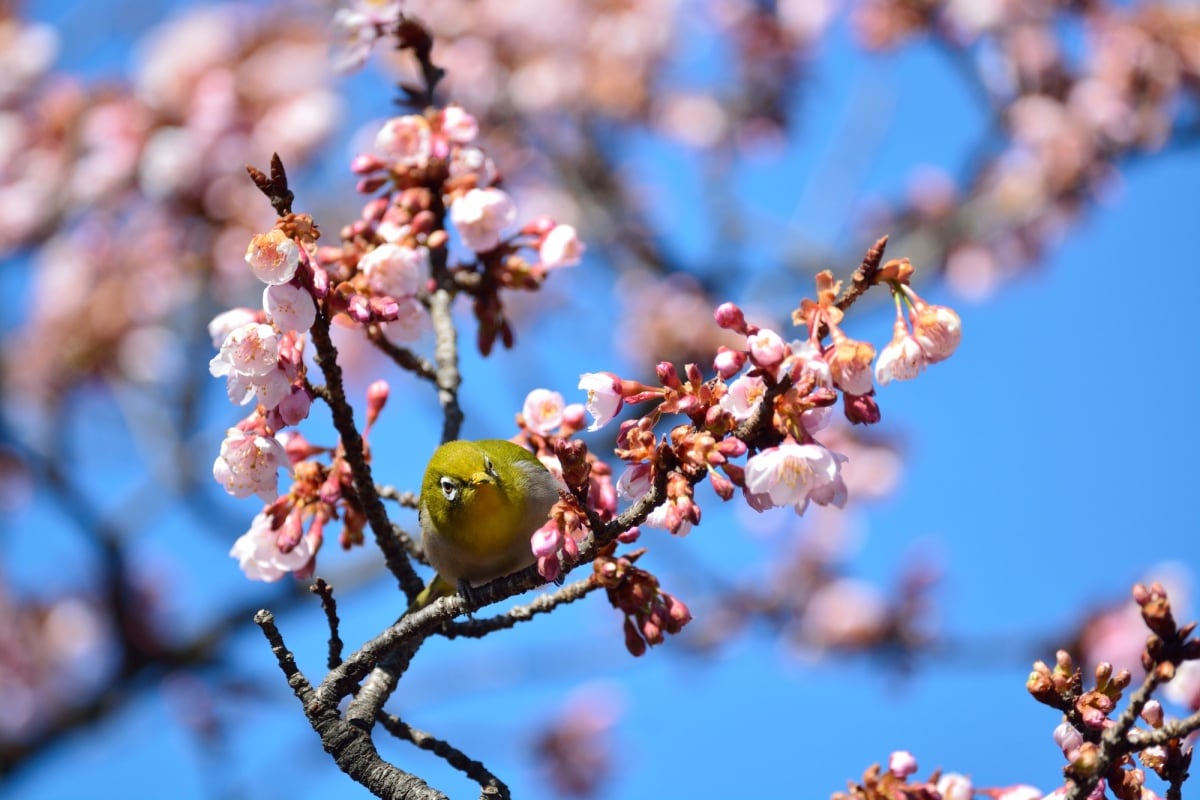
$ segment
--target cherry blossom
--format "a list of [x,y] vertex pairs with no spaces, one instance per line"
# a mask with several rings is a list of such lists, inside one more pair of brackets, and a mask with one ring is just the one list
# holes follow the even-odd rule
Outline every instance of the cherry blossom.
[[548,268],[556,268],[575,265],[579,263],[584,252],[585,248],[573,226],[564,224],[560,224],[551,229],[544,237],[539,248],[539,258],[542,264]]
[[562,425],[565,405],[563,397],[560,393],[551,391],[542,387],[529,392],[524,402],[522,414],[526,427],[530,430],[540,435],[547,435],[557,428]]
[[300,253],[299,245],[285,234],[282,230],[276,228],[265,234],[258,234],[253,237],[245,255],[245,259],[258,279],[269,284],[283,284],[292,280],[298,268]]
[[272,518],[265,512],[260,512],[254,518],[248,531],[236,540],[228,554],[236,560],[248,579],[274,583],[288,573],[298,571],[307,565],[314,556],[312,537],[304,536],[287,552],[281,552],[278,543],[278,531],[272,527]]
[[312,296],[308,291],[291,283],[285,284],[269,285],[264,289],[263,304],[268,317],[274,325],[284,332],[291,331],[302,333],[309,330],[315,321],[316,309]]
[[290,463],[283,445],[276,438],[242,430],[238,428],[229,428],[213,467],[214,478],[230,494],[240,499],[254,495],[267,502],[275,500],[278,496],[278,471],[281,466],[286,466]]
[[587,410],[594,420],[587,430],[592,431],[598,430],[612,420],[621,409],[623,404],[620,379],[608,372],[581,374],[578,388],[587,392]]
[[828,504],[843,505],[846,499],[845,486],[841,479],[840,467],[845,458],[817,444],[801,444],[791,441],[762,451],[747,461],[745,472],[746,491],[767,506],[793,505],[798,513],[803,513],[810,499],[822,505]]
[[881,386],[886,385],[893,380],[909,380],[915,378],[925,368],[927,360],[923,349],[918,341],[912,336],[902,318],[898,318],[895,323],[893,338],[880,354],[875,366],[875,379]]
[[485,252],[495,249],[499,244],[502,231],[516,220],[516,209],[510,197],[501,189],[487,188],[483,189],[472,189],[454,201],[450,209],[450,217],[464,244],[475,252]]
[[375,141],[375,147],[380,153],[402,165],[409,166],[424,164],[432,154],[430,125],[422,115],[406,115],[388,120],[377,134]]

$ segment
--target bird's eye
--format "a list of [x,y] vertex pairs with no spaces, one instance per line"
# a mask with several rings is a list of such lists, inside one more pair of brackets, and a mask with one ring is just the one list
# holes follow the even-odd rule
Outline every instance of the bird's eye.
[[447,501],[453,502],[457,499],[459,492],[459,487],[455,481],[448,477],[444,477],[439,480],[440,487]]
[[485,470],[488,474],[494,478],[498,477],[493,464],[490,457],[485,456],[484,463],[485,461]]

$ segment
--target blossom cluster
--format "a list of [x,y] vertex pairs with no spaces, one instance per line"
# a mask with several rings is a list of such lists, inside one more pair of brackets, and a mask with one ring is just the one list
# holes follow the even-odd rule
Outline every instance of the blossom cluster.
[[1035,786],[1017,785],[994,788],[976,788],[968,776],[958,773],[935,771],[925,780],[913,779],[919,767],[915,758],[909,751],[895,751],[889,755],[886,770],[879,763],[869,767],[857,782],[850,782],[848,792],[836,792],[832,800],[895,800],[900,797],[909,800],[966,800],[983,795],[996,800],[1060,800],[1061,794],[1044,795]]
[[[669,361],[658,364],[656,387],[607,373],[585,373],[579,378],[594,432],[615,419],[626,406],[654,402],[648,413],[621,423],[615,452],[626,466],[614,485],[611,470],[571,437],[584,426],[582,411],[576,405],[566,406],[561,395],[542,388],[529,393],[518,421],[525,439],[561,481],[566,494],[530,541],[542,576],[551,581],[579,560],[580,543],[596,523],[604,524],[616,516],[620,499],[634,503],[653,498],[639,524],[663,528],[681,537],[702,520],[694,485],[705,479],[724,501],[738,490],[756,511],[787,505],[802,515],[810,503],[843,507],[849,493],[841,470],[847,458],[816,439],[829,424],[840,394],[847,419],[866,425],[880,420],[874,385],[915,378],[926,365],[947,359],[961,342],[961,321],[952,309],[927,303],[911,288],[912,266],[905,258],[875,266],[870,283],[889,286],[898,310],[892,339],[877,356],[872,344],[851,339],[840,327],[844,313],[837,303],[841,287],[827,271],[817,275],[817,301],[805,299],[792,317],[806,336],[791,343],[774,330],[748,323],[740,307],[726,302],[714,311],[716,324],[742,338],[741,348],[720,346],[713,360],[714,377],[707,378],[696,364],[687,364],[682,376]],[[655,578],[608,552],[595,560],[596,577],[609,591],[609,600],[626,615],[627,645],[636,656],[691,619],[684,604],[660,591]],[[656,428],[667,414],[688,418],[660,438]],[[638,539],[637,523],[618,534],[623,543]]]
[[1113,664],[1101,661],[1094,669],[1095,683],[1091,689],[1084,688],[1083,673],[1066,650],[1057,651],[1054,666],[1037,661],[1025,685],[1034,699],[1063,713],[1062,722],[1054,729],[1054,739],[1067,761],[1065,774],[1070,782],[1092,787],[1091,797],[1104,797],[1106,789],[1122,800],[1155,800],[1158,796],[1146,786],[1147,769],[1171,784],[1179,785],[1186,777],[1191,758],[1191,744],[1180,735],[1154,737],[1155,732],[1164,734],[1167,721],[1161,703],[1149,695],[1162,682],[1170,687],[1179,678],[1183,679],[1168,696],[1194,712],[1200,705],[1195,668],[1200,659],[1200,640],[1192,638],[1197,623],[1177,624],[1165,589],[1158,583],[1134,586],[1133,592],[1143,623],[1150,633],[1144,640],[1140,666],[1146,675],[1141,689],[1128,701],[1147,729],[1138,729],[1129,713],[1114,719],[1120,701],[1134,679],[1129,669],[1115,670]]
[[[403,349],[432,327],[431,296],[438,291],[471,295],[480,324],[479,347],[486,353],[497,338],[511,346],[514,335],[502,311],[501,289],[537,289],[551,270],[578,264],[585,249],[573,227],[540,217],[513,231],[517,213],[513,201],[497,184],[499,173],[484,150],[474,144],[479,129],[473,117],[457,105],[386,120],[375,139],[374,152],[357,156],[351,166],[363,193],[371,194],[357,220],[342,228],[340,245],[318,245],[320,233],[311,217],[283,208],[273,229],[253,236],[245,255],[251,274],[265,285],[261,310],[239,308],[220,314],[209,326],[217,354],[209,364],[212,375],[226,379],[228,396],[236,404],[256,403],[250,415],[229,431],[214,465],[214,478],[234,497],[256,496],[268,504],[231,552],[251,579],[274,580],[289,572],[310,573],[326,521],[343,519],[343,546],[362,542],[363,515],[353,491],[345,491],[353,484],[341,447],[311,447],[297,432],[283,430],[306,419],[315,394],[304,359],[306,335],[317,320],[362,330],[369,340],[410,368],[422,361]],[[379,382],[368,396],[368,430],[387,395],[386,383]],[[283,192],[279,175],[256,177],[265,192]],[[450,263],[451,238],[448,221],[465,251],[463,259]],[[544,429],[549,406],[528,409],[531,423]],[[278,470],[288,468],[294,485],[280,498]],[[582,423],[584,408],[577,405],[568,417]],[[330,465],[313,458],[331,456]]]
[[[839,326],[844,312],[835,304],[840,288],[827,271],[817,276],[818,300],[805,300],[792,319],[807,335],[789,343],[777,331],[749,324],[740,308],[729,302],[716,308],[716,324],[743,337],[742,348],[720,347],[713,360],[714,378],[706,379],[697,365],[688,364],[682,376],[666,361],[657,367],[660,386],[652,387],[608,373],[586,373],[579,379],[596,430],[614,419],[626,404],[656,402],[648,414],[622,422],[616,453],[628,466],[616,484],[620,496],[637,500],[661,479],[665,500],[645,522],[683,536],[701,517],[693,495],[693,484],[706,478],[720,497],[729,500],[737,486],[755,510],[789,505],[802,514],[809,504],[844,506],[848,494],[841,472],[845,457],[824,447],[815,436],[829,425],[833,407],[841,396],[845,416],[853,423],[871,424],[880,420],[874,385],[915,378],[927,365],[949,358],[961,340],[961,323],[953,310],[923,301],[909,285],[913,267],[903,258],[886,263],[874,279],[891,287],[898,311],[892,339],[877,356],[871,344],[849,338]],[[685,415],[691,422],[674,427],[660,442],[654,428],[665,414]],[[731,461],[750,452],[743,467]]]

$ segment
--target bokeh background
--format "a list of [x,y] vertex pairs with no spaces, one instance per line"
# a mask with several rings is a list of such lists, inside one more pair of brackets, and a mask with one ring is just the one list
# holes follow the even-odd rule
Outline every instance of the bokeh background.
[[[462,308],[465,436],[510,436],[525,393],[543,386],[578,401],[578,373],[600,370],[647,377],[658,360],[707,362],[720,339],[710,309],[734,299],[759,323],[784,326],[819,268],[846,278],[878,235],[918,266],[918,292],[959,309],[966,334],[957,355],[913,381],[880,390],[881,425],[832,433],[825,443],[848,454],[851,503],[844,512],[754,512],[701,495],[704,523],[683,540],[647,529],[644,562],[696,615],[688,630],[635,661],[623,649],[619,615],[597,597],[483,641],[430,642],[388,707],[484,762],[522,797],[827,796],[899,747],[913,751],[922,767],[967,773],[977,786],[1058,785],[1063,759],[1050,734],[1059,719],[1023,691],[1031,662],[1068,646],[1079,660],[1135,668],[1142,640],[1128,587],[1149,577],[1167,582],[1180,618],[1192,619],[1200,514],[1195,499],[1200,361],[1191,305],[1199,166],[1200,4],[1184,2],[669,0],[546,3],[485,1],[405,4],[433,28],[446,96],[473,112],[525,220],[542,213],[576,225],[590,248],[581,266],[554,273],[542,293],[509,297],[518,346],[483,359],[470,348],[475,323]],[[271,607],[303,670],[323,675],[325,619],[300,582],[248,583],[226,552],[259,508],[227,497],[210,477],[222,433],[241,416],[209,373],[208,319],[225,308],[259,302],[241,256],[252,233],[270,226],[273,213],[242,172],[278,151],[291,172],[299,209],[313,213],[330,239],[362,206],[347,165],[395,108],[395,81],[411,68],[381,45],[361,72],[336,74],[329,53],[331,5],[59,2],[4,4],[0,35],[0,387],[0,796],[190,798],[365,796],[321,751],[250,616]],[[353,397],[382,374],[393,396],[373,434],[376,476],[400,489],[414,489],[441,427],[433,394],[344,336]],[[352,649],[393,621],[403,603],[372,547],[341,553],[330,539],[317,564],[339,597],[343,637]],[[478,790],[429,755],[394,744],[383,755],[457,797]],[[880,291],[853,309],[847,330],[882,347],[891,335],[891,308]],[[334,442],[320,405],[303,428],[311,441]],[[604,430],[584,437],[598,453],[612,445]]]

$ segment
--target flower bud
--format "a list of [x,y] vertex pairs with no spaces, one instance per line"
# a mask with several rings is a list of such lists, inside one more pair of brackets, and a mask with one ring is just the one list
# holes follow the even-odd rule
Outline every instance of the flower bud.
[[631,618],[626,616],[624,626],[625,645],[629,653],[635,657],[644,655],[646,648],[646,644],[639,634]]
[[1146,703],[1141,712],[1142,719],[1153,728],[1160,728],[1163,723],[1163,710],[1161,705],[1158,700],[1151,699]]
[[742,310],[736,305],[730,302],[726,302],[717,307],[714,313],[714,318],[718,325],[722,328],[745,334],[747,330],[746,322]]
[[714,359],[713,367],[715,372],[723,379],[727,379],[737,374],[745,364],[746,355],[743,351],[733,350],[722,345]]
[[560,545],[562,537],[557,521],[551,519],[532,534],[531,541],[531,548],[534,555],[540,559],[556,554]]
[[862,424],[867,425],[879,423],[881,416],[881,412],[873,395],[852,395],[847,393],[843,395],[844,407],[844,413],[847,419],[853,424]]
[[1072,758],[1071,754],[1079,748],[1083,742],[1082,734],[1073,726],[1069,723],[1065,721],[1059,724],[1055,729],[1053,735],[1054,740],[1068,759]]
[[366,423],[368,427],[373,424],[386,404],[389,396],[389,386],[386,380],[381,379],[371,383],[367,390],[367,406]]
[[901,778],[906,778],[916,772],[918,767],[914,756],[909,751],[895,751],[890,755],[888,763],[888,768],[891,773]]

